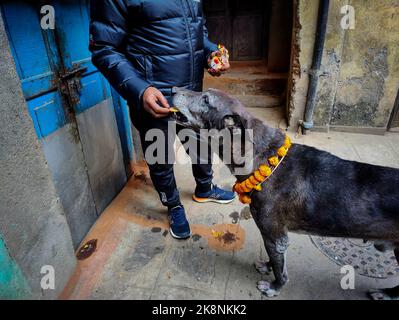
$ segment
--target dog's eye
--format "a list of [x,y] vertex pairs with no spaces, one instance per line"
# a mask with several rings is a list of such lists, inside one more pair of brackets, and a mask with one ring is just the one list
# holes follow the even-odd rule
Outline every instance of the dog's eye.
[[205,104],[209,104],[209,98],[206,94],[204,97],[203,95],[203,100]]

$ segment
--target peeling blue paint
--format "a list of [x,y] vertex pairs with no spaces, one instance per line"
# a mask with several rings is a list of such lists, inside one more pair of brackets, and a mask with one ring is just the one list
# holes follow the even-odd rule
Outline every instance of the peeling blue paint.
[[12,260],[2,239],[0,237],[0,299],[22,299],[30,297],[30,290],[26,280],[22,272],[17,265],[14,260]]

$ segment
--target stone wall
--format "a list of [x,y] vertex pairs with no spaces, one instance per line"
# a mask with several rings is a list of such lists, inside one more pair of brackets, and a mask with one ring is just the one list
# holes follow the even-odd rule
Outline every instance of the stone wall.
[[[65,218],[64,211],[57,196],[51,175],[38,140],[21,90],[21,86],[11,54],[2,19],[0,19],[0,162],[0,264],[1,268],[0,279],[0,298],[56,298],[64,287],[75,267],[76,261],[69,228]],[[55,290],[42,290],[40,283],[42,277],[41,270],[44,265],[51,265],[55,272]]]
[[[323,57],[314,119],[315,129],[329,129],[355,131],[363,130],[378,133],[385,132],[393,108],[399,85],[399,0],[331,0],[326,40]],[[311,0],[297,0],[297,8],[296,26],[294,30],[294,49],[292,61],[296,62],[298,70],[291,75],[292,93],[290,103],[290,126],[297,128],[298,123],[303,117],[306,100],[308,81],[308,74],[312,61],[319,1]],[[355,8],[355,30],[344,30],[341,26],[342,13],[341,7],[348,4]]]

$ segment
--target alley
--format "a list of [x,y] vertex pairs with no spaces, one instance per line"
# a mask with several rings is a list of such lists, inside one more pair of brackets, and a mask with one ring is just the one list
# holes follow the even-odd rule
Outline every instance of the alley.
[[[191,167],[187,159],[187,164],[179,164],[175,166],[177,180],[193,231],[193,237],[186,241],[175,241],[169,234],[165,209],[159,204],[158,197],[151,184],[145,166],[135,168],[135,174],[123,190],[105,211],[82,243],[97,238],[97,249],[89,258],[79,261],[75,272],[61,296],[63,299],[268,299],[256,289],[256,283],[263,278],[269,279],[273,276],[261,276],[253,266],[255,261],[266,257],[261,238],[248,209],[237,200],[228,205],[196,204],[191,199],[194,183],[191,173]],[[315,246],[308,235],[290,234],[290,247],[288,251],[288,270],[290,281],[277,299],[367,299],[365,292],[370,288],[398,285],[399,280],[398,270],[385,279],[356,274],[355,290],[342,290],[340,283],[342,276],[340,266]],[[314,146],[347,159],[395,167],[399,167],[399,135],[395,133],[378,136],[343,133],[312,133],[306,136],[295,137],[295,133],[289,132],[295,142]],[[279,108],[249,108],[250,112],[275,127],[284,128]],[[215,168],[215,181],[223,187],[231,187],[235,180],[223,164],[216,164]],[[178,157],[186,157],[185,153],[179,152]],[[370,244],[364,247],[370,249]]]

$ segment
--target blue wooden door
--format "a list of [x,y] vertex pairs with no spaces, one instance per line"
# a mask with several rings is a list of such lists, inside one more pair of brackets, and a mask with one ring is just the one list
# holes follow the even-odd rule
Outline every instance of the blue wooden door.
[[54,183],[65,211],[75,245],[79,243],[97,217],[118,193],[126,182],[126,176],[117,124],[122,122],[116,119],[109,84],[91,62],[91,55],[88,49],[89,41],[89,0],[56,0],[45,2],[55,8],[55,29],[41,29],[41,8],[43,1],[22,0],[1,2],[0,7],[23,92],[38,136],[42,143],[42,148],[53,176]]
[[68,1],[58,0],[53,2],[56,16],[56,28],[58,44],[60,49],[60,54],[65,68],[72,78],[77,75],[77,80],[81,83],[73,84],[79,87],[70,89],[69,95],[72,99],[71,103],[77,115],[78,114],[98,104],[111,96],[110,87],[108,83],[95,67],[91,64],[91,54],[88,49],[89,39],[89,0],[82,0]]
[[55,30],[43,30],[40,25],[40,7],[36,1],[12,1],[4,3],[1,7],[18,73],[22,83],[22,87],[35,128],[40,139],[52,133],[73,119],[75,115],[85,111],[111,96],[110,86],[98,71],[92,64],[88,48],[89,38],[89,12],[88,1],[83,0],[65,1],[58,0],[51,2],[55,10],[56,19]]
[[39,9],[35,2],[11,1],[1,5],[2,13],[6,29],[9,36],[11,48],[18,73],[21,80],[22,89],[27,102],[29,111],[33,121],[38,137],[42,138],[52,133],[65,124],[67,120],[64,111],[64,104],[61,93],[59,91],[59,75],[64,72],[59,56],[55,40],[54,33],[50,30],[42,30],[40,24]]
[[[50,135],[68,123],[76,122],[76,116],[106,100],[111,98],[111,89],[108,83],[91,62],[91,54],[88,49],[89,41],[89,0],[55,0],[48,2],[53,6],[55,13],[55,30],[43,30],[40,24],[42,16],[40,14],[42,2],[25,0],[7,1],[0,4],[2,14],[19,76],[22,83],[22,87],[39,140]],[[127,105],[114,91],[112,97],[114,102],[116,118],[126,167],[128,167],[133,156],[130,122]]]
[[[55,30],[42,30],[40,26],[40,6],[38,1],[18,1],[6,1],[0,5],[18,72],[22,82],[22,87],[37,134],[40,139],[49,135],[69,122],[74,121],[75,116],[96,105],[111,96],[109,85],[92,64],[88,48],[89,38],[89,0],[72,0],[66,1],[56,0],[51,2],[55,10],[56,18]],[[133,146],[131,136],[130,120],[126,103],[114,91],[112,94],[126,168],[133,158]]]

